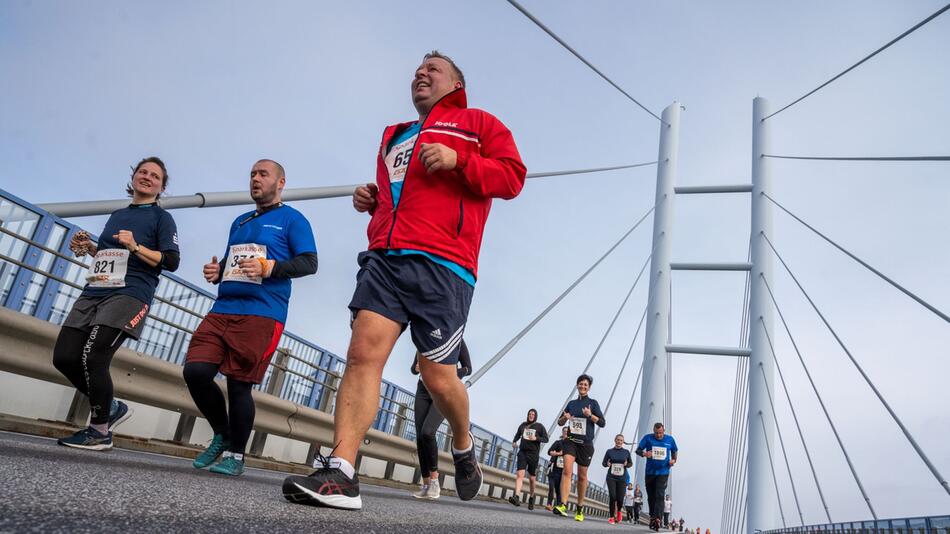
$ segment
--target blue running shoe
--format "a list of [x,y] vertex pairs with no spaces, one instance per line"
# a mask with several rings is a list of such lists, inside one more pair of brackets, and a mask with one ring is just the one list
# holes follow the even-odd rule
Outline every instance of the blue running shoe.
[[59,439],[58,444],[69,447],[91,450],[107,450],[112,448],[112,433],[102,434],[90,426],[68,437]]
[[133,413],[133,411],[126,403],[117,400],[113,400],[111,405],[110,414],[108,422],[108,428],[110,432],[122,423],[129,419]]
[[193,462],[193,468],[202,469],[214,463],[230,445],[230,442],[221,435],[215,434],[209,447],[199,455],[196,458]]
[[233,453],[229,451],[223,453],[221,461],[213,466],[209,470],[210,472],[232,476],[238,476],[244,473],[244,466],[243,455],[239,455],[243,458],[239,459]]

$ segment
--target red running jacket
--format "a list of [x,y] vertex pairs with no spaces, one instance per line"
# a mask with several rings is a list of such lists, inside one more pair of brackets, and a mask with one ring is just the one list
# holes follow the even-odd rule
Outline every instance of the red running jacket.
[[[386,149],[393,137],[412,123],[402,123],[387,127],[384,131],[377,159],[377,204],[367,229],[370,249],[412,249],[425,251],[457,263],[477,275],[477,264],[483,233],[493,198],[511,199],[521,193],[527,173],[510,132],[497,118],[482,110],[468,108],[464,89],[457,89],[437,102],[423,123],[418,137],[408,156],[412,156],[403,183],[398,208],[394,210],[388,170],[384,160]],[[429,174],[414,152],[419,143],[441,143],[458,152],[456,169]]]

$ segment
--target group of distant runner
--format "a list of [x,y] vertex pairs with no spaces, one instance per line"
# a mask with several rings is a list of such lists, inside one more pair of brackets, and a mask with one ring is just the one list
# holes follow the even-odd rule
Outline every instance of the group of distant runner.
[[[419,119],[385,127],[376,157],[376,180],[354,189],[353,208],[369,214],[367,250],[358,255],[355,292],[349,305],[352,333],[335,407],[333,450],[326,456],[318,453],[311,476],[287,476],[281,491],[290,502],[354,510],[362,508],[356,463],[359,448],[376,415],[383,369],[397,340],[408,326],[417,352],[410,369],[419,376],[414,409],[421,484],[414,497],[431,499],[440,497],[437,430],[445,419],[450,427],[455,489],[460,500],[474,499],[483,484],[470,429],[468,393],[461,381],[473,368],[463,336],[474,291],[483,232],[493,199],[512,199],[521,192],[527,174],[509,129],[490,113],[467,107],[464,74],[450,58],[434,50],[425,56],[409,87]],[[218,286],[218,298],[190,339],[182,375],[196,407],[214,431],[210,445],[195,458],[193,467],[225,475],[240,476],[245,470],[244,452],[256,418],[252,389],[262,381],[286,323],[292,280],[318,271],[317,247],[308,219],[280,199],[287,179],[283,165],[271,159],[259,159],[251,168],[248,187],[256,208],[234,219],[220,261],[215,254],[203,268],[204,280]],[[61,445],[90,450],[111,449],[114,429],[132,415],[131,407],[114,397],[109,364],[124,340],[140,338],[162,271],[175,271],[181,263],[177,224],[158,202],[170,179],[164,161],[150,156],[135,164],[127,190],[131,204],[111,214],[96,244],[84,230],[73,234],[69,247],[78,256],[92,256],[84,289],[65,319],[53,352],[53,364],[90,403],[90,426],[59,440]],[[599,403],[588,396],[593,379],[584,373],[576,381],[578,397],[567,404],[557,420],[562,436],[550,446],[548,510],[565,517],[575,464],[577,468],[577,521],[582,521],[588,469],[594,457],[594,428],[606,426]],[[652,528],[659,529],[667,478],[678,454],[675,442],[659,422],[634,451],[646,459],[645,482]],[[631,455],[620,434],[601,462],[608,470],[611,522],[619,522],[626,498],[629,513],[638,517],[643,495],[630,482]],[[516,506],[527,473],[533,510],[540,447],[550,439],[533,408],[513,437],[518,446],[516,492],[510,500]],[[226,378],[226,395],[214,380],[219,373]]]

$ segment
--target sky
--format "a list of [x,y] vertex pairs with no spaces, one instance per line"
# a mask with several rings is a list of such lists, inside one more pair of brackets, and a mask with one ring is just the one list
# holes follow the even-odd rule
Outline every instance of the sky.
[[[122,198],[130,166],[146,155],[161,155],[170,171],[169,195],[246,189],[249,167],[261,157],[276,159],[288,170],[288,187],[343,185],[373,180],[379,136],[385,125],[414,118],[408,84],[425,51],[436,48],[453,57],[466,74],[470,106],[488,110],[510,127],[530,173],[655,161],[660,125],[502,0],[390,2],[38,2],[6,0],[0,11],[0,187],[34,203]],[[681,102],[678,185],[749,183],[752,99],[761,95],[778,110],[940,8],[937,1],[751,2],[580,2],[523,0],[522,4],[653,112]],[[476,368],[489,359],[624,233],[654,203],[655,167],[532,180],[513,201],[496,201],[487,225],[466,336]],[[861,364],[944,476],[950,473],[950,411],[945,400],[950,327],[781,213],[775,213],[775,244]],[[949,180],[947,163],[847,163],[773,161],[774,198],[943,311],[950,309]],[[767,122],[776,154],[848,156],[943,155],[950,153],[950,61],[950,15],[944,15],[843,78]],[[551,420],[599,341],[651,248],[649,219],[471,390],[473,421],[505,437],[513,433],[529,408],[537,408],[543,421]],[[880,517],[945,514],[950,502],[786,274],[776,264],[774,287],[786,317]],[[682,450],[674,474],[674,515],[686,517],[688,526],[719,529],[736,364],[732,358],[676,355],[673,366],[673,419],[668,426]],[[368,219],[345,198],[294,203],[311,220],[320,253],[319,273],[295,282],[287,329],[343,356],[349,337],[347,309]],[[672,236],[674,261],[742,261],[747,254],[750,209],[748,194],[676,197]],[[739,273],[677,273],[673,276],[672,325],[674,343],[734,346],[739,342],[743,279]],[[776,323],[776,349],[835,521],[869,517],[787,338]],[[229,224],[245,207],[173,211],[180,232],[183,278],[202,285],[201,266],[224,249]],[[606,401],[646,303],[647,284],[641,282],[593,364],[592,397]],[[784,398],[776,404],[806,525],[825,520]],[[620,428],[643,351],[639,338],[596,447],[595,461],[620,430],[632,437],[639,395],[626,429]],[[385,378],[413,391],[411,342],[403,335],[385,371]],[[787,472],[776,457],[779,490],[788,524],[799,524]],[[105,217],[75,220],[97,232]],[[602,484],[604,469],[595,467],[591,479]]]

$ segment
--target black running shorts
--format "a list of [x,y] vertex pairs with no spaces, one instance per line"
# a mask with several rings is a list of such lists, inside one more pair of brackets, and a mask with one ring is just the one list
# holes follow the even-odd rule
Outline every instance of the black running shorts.
[[538,453],[529,453],[520,448],[517,455],[517,470],[527,470],[528,474],[532,476],[536,476],[539,459]]
[[474,290],[475,289],[450,270],[421,255],[388,255],[382,250],[369,250],[358,255],[357,285],[349,306],[354,320],[359,310],[369,310],[410,328],[412,340],[417,350],[431,361],[454,366],[458,360],[462,338]]
[[572,440],[568,439],[563,442],[563,451],[564,455],[569,455],[574,456],[575,460],[578,465],[586,467],[590,466],[594,452],[593,444],[589,442],[584,442],[578,443]]

